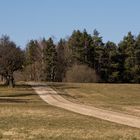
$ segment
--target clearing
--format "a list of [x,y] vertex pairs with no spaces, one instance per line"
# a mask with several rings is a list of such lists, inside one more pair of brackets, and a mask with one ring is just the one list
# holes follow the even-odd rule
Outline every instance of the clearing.
[[140,129],[135,128],[106,121],[92,117],[81,115],[74,113],[49,105],[42,100],[34,91],[30,86],[23,84],[25,83],[21,83],[13,89],[1,86],[0,87],[0,139],[5,140],[40,140],[38,139],[45,140],[67,140],[65,139],[74,140],[94,140],[92,139],[101,140],[117,140],[121,139],[134,140],[140,140]]
[[44,101],[51,105],[65,109],[77,113],[84,115],[86,115],[94,117],[105,120],[113,122],[130,126],[138,128],[140,128],[140,117],[132,116],[133,115],[128,115],[124,113],[120,113],[112,111],[104,110],[106,109],[101,109],[91,106],[80,104],[74,103],[65,99],[61,96],[54,90],[46,85],[47,84],[37,83],[32,82],[30,83],[29,83],[33,88],[39,95]]

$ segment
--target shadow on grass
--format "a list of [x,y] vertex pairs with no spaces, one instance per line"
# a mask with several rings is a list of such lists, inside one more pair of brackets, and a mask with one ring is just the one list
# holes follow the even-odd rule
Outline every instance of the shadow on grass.
[[[12,89],[17,88],[31,88],[31,86],[26,84],[16,84],[14,88]],[[9,87],[8,86],[4,84],[0,84],[0,88],[11,88]]]
[[79,87],[77,85],[73,86],[68,84],[58,83],[54,83],[50,84],[46,84],[49,86],[53,88],[64,90],[67,89],[78,89]]
[[[22,97],[27,97],[36,95],[36,93],[32,90],[30,85],[22,84],[18,84],[14,87],[16,88],[10,88],[4,85],[0,84],[0,88],[5,88],[1,90],[2,95],[1,93],[0,96],[0,103],[27,103],[32,99],[25,99],[23,98],[22,100]],[[8,94],[8,90],[10,91]]]
[[3,84],[0,84],[0,88],[6,88],[7,86]]
[[[10,94],[0,95],[0,103],[14,103],[12,102],[19,103],[26,103],[29,102],[25,100],[27,99],[14,99],[14,97],[18,98],[19,97],[27,97],[37,95],[33,90],[33,93],[30,85],[24,84],[18,84],[12,89],[16,89],[17,90],[15,94],[14,92],[15,92],[14,90],[12,94]],[[68,89],[76,89],[80,87],[76,86],[73,86],[61,83],[47,83],[46,85],[42,84],[34,85],[32,87],[46,87],[48,86],[57,91],[57,93],[51,93],[51,90],[50,92],[48,91],[49,92],[42,95],[60,95],[69,97],[74,98],[74,97],[68,94],[63,90]],[[3,87],[8,89],[7,86],[3,85],[0,85],[0,88]],[[18,91],[22,92],[23,93],[18,93]],[[26,92],[26,93],[24,93],[24,89]],[[27,91],[28,91],[29,91],[28,94]]]
[[19,94],[15,94],[7,95],[3,95],[1,96],[0,94],[0,97],[22,97],[33,96],[37,94],[35,93],[27,93],[23,94],[25,93],[21,93]]
[[8,99],[0,98],[0,103],[28,103],[29,101],[29,99],[15,99],[11,98],[13,99]]
[[77,89],[80,87],[76,86],[72,86],[67,84],[59,83],[46,83],[45,85],[43,84],[32,85],[32,87],[47,87],[48,86],[52,88],[60,89],[64,90],[62,89]]
[[16,83],[15,88],[31,88],[31,86],[26,84],[17,84]]
[[43,88],[50,87],[58,93],[51,92],[51,89],[50,92],[47,88],[47,93],[43,93],[39,95],[57,95],[55,96],[60,95],[65,96],[73,98],[76,98],[70,95],[66,93],[68,92],[63,91],[66,89],[76,89],[80,87],[76,86],[73,86],[61,83],[50,83],[42,84],[40,83],[36,85],[32,85],[33,88],[36,87],[34,88],[39,87]]
[[65,90],[70,89],[78,89],[79,87],[77,85],[73,86],[68,84],[58,83],[49,83],[51,84],[46,84],[49,86],[56,91],[57,91],[58,94],[64,96],[69,97],[75,99],[77,99],[75,97],[67,93]]
[[53,93],[49,92],[51,93],[48,92],[46,93],[42,93],[38,95],[43,95],[48,96],[46,95],[51,95],[60,96],[58,95],[62,96],[61,95],[63,96],[70,97],[74,99],[77,99],[75,97],[70,95],[66,93],[56,92],[58,93]]

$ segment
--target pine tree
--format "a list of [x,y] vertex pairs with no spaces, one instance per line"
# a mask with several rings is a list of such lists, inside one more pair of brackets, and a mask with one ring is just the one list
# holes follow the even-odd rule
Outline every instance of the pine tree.
[[121,75],[123,78],[122,77],[122,82],[134,82],[134,74],[133,69],[135,65],[135,41],[134,37],[131,33],[130,31],[127,36],[124,37],[123,42],[122,40],[119,44],[119,51],[122,57]]
[[104,81],[107,82],[119,82],[120,78],[119,65],[120,65],[119,56],[119,55],[116,44],[112,42],[108,41],[105,45],[105,49],[104,64]]
[[48,81],[55,81],[56,77],[55,78],[56,74],[56,67],[57,55],[55,46],[53,42],[52,38],[50,38],[46,41],[45,39],[44,41],[43,56],[44,65],[43,74],[43,80]]
[[63,78],[64,78],[67,64],[66,63],[65,53],[66,41],[62,39],[61,38],[57,46],[57,57],[56,72],[56,81],[62,82]]
[[136,39],[136,43],[135,54],[135,61],[134,74],[134,79],[135,83],[140,83],[140,34],[139,34]]
[[87,57],[87,49],[89,46],[91,41],[91,37],[90,36],[86,31],[85,29],[83,32],[81,32],[78,30],[76,31],[74,31],[71,36],[69,40],[68,41],[68,45],[72,50],[73,58],[74,62],[79,63],[81,64],[86,63],[88,58]]
[[95,29],[93,34],[92,41],[92,46],[91,46],[89,55],[90,59],[91,65],[96,71],[99,76],[100,74],[101,79],[102,77],[102,69],[104,58],[103,59],[104,55],[104,44],[102,40],[102,37],[99,36],[99,32],[96,30]]

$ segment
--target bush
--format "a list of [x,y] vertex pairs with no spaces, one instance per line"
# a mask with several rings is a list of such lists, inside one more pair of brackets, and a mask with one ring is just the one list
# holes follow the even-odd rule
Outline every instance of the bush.
[[78,65],[76,64],[72,66],[66,73],[65,79],[62,81],[69,82],[74,82],[87,83],[96,82],[98,81],[98,77],[95,71],[96,70],[94,70],[86,65]]

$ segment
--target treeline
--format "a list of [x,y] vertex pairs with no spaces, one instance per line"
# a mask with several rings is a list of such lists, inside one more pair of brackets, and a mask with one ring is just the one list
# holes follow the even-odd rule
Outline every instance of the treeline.
[[0,39],[0,75],[2,80],[4,80],[6,85],[14,86],[14,78],[21,80],[27,80],[38,81],[67,82],[96,82],[119,83],[140,83],[140,33],[138,36],[134,36],[130,31],[122,40],[119,44],[109,41],[105,43],[103,42],[102,38],[97,30],[94,30],[93,35],[87,33],[86,29],[82,32],[76,29],[68,39],[61,39],[56,45],[52,38],[39,40],[30,40],[24,50],[21,50],[14,42],[10,40],[8,36],[2,36]]
[[64,81],[73,82],[98,82],[119,83],[140,83],[140,33],[138,36],[134,36],[130,31],[118,45],[113,42],[109,41],[105,43],[103,42],[102,38],[97,30],[94,30],[93,35],[87,33],[86,29],[82,32],[76,29],[68,39],[61,39],[56,45],[52,38],[39,40],[32,40],[28,43],[24,52],[25,54],[25,58],[23,74],[26,80],[45,81],[55,81],[60,82]]

